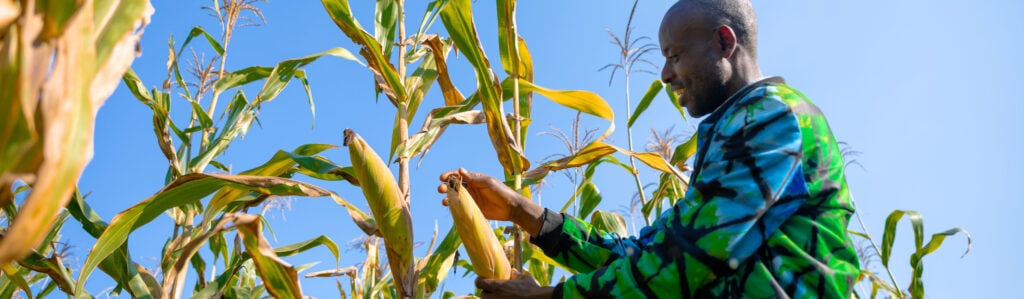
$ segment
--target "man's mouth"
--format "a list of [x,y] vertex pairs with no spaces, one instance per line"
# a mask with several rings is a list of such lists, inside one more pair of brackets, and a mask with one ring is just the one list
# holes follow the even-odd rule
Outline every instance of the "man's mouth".
[[685,88],[679,87],[677,87],[673,86],[673,92],[677,93],[676,94],[681,96],[685,91]]

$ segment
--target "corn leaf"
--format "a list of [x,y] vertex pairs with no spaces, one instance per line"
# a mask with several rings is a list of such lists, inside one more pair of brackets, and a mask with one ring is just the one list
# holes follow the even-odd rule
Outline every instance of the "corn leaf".
[[19,289],[23,291],[30,299],[34,297],[32,294],[31,289],[28,284],[25,280],[20,270],[11,264],[5,264],[0,267],[4,273],[6,278],[11,282]]
[[270,101],[275,98],[294,76],[298,69],[313,62],[319,58],[326,55],[333,56],[359,62],[357,58],[347,50],[340,47],[338,47],[315,54],[303,57],[286,60],[279,62],[270,72],[263,86],[255,99],[255,106],[261,103]]
[[922,249],[924,234],[923,219],[919,213],[915,211],[895,210],[887,217],[884,230],[880,258],[884,266],[888,267],[897,230],[897,222],[905,215],[910,219],[914,233],[915,251]]
[[473,67],[476,74],[477,94],[482,105],[487,125],[487,129],[493,146],[503,167],[506,177],[510,177],[514,174],[518,174],[529,167],[529,163],[522,153],[521,146],[513,136],[510,128],[504,117],[501,98],[501,88],[484,53],[476,31],[469,0],[450,0],[441,10],[441,18],[455,45]]
[[620,236],[628,236],[627,226],[624,217],[617,213],[601,211],[595,211],[591,218],[591,222],[594,227],[602,231],[614,233],[618,234]]
[[434,35],[425,41],[431,51],[435,65],[435,69],[437,73],[437,81],[442,91],[445,103],[445,106],[453,106],[462,103],[466,100],[460,91],[455,87],[450,78],[446,61],[447,53],[449,48],[438,36]]
[[420,289],[420,297],[425,298],[429,298],[436,291],[438,286],[446,277],[454,262],[454,258],[457,250],[461,245],[462,241],[454,226],[452,226],[442,241],[427,258],[426,263],[417,271],[420,273],[418,285]]
[[576,192],[579,194],[580,205],[580,209],[577,215],[582,218],[586,218],[597,206],[603,199],[597,186],[592,181],[588,180],[580,185]]
[[627,127],[631,128],[640,115],[646,110],[653,101],[656,96],[658,92],[660,92],[664,85],[660,80],[655,80],[651,85],[644,95],[641,99],[633,113],[629,118],[627,123]]
[[204,29],[200,26],[194,26],[179,49],[177,57],[180,57],[180,55],[193,38],[202,35],[206,40],[211,47],[219,56],[223,56],[225,51],[222,45],[214,38]]
[[300,69],[295,71],[294,78],[298,79],[303,86],[304,89],[307,96],[307,100],[310,107],[311,115],[311,129],[315,128],[315,117],[316,113],[315,104],[313,100],[312,92],[310,86],[309,81],[306,75],[304,70]]
[[400,158],[410,158],[419,154],[425,154],[450,124],[479,124],[485,121],[483,112],[476,110],[456,113],[436,119],[432,117],[439,112],[435,109],[427,117],[421,130],[407,139],[406,143],[402,144],[397,150]]
[[193,111],[197,118],[202,129],[209,128],[213,127],[213,123],[212,119],[208,113],[202,108],[198,102],[190,101]]
[[355,18],[351,10],[348,0],[322,0],[325,9],[338,27],[354,42],[362,47],[359,53],[367,60],[367,65],[374,74],[379,87],[384,90],[395,105],[406,100],[406,92],[395,68],[383,54],[382,46],[373,36],[366,32]]
[[104,259],[124,244],[132,231],[149,222],[168,209],[194,203],[217,190],[226,187],[264,194],[308,196],[326,196],[330,193],[318,187],[295,181],[277,177],[237,175],[221,175],[192,173],[179,178],[154,195],[118,214],[99,238],[81,269],[76,287],[76,297],[84,294],[83,286],[93,269]]
[[697,149],[697,143],[698,137],[697,133],[693,133],[687,141],[680,145],[676,147],[671,158],[670,163],[682,169],[682,164],[696,153]]
[[[24,52],[4,55],[22,55],[21,66],[7,65],[11,60],[1,62],[0,71],[7,78],[26,81],[0,82],[0,89],[16,85],[22,88],[36,87],[46,77],[41,89],[21,89],[24,93],[3,99],[8,103],[0,103],[0,107],[13,108],[14,122],[5,122],[2,128],[6,132],[9,126],[13,127],[16,141],[23,144],[14,153],[22,155],[20,165],[13,168],[24,170],[35,173],[34,189],[27,197],[18,217],[9,228],[0,244],[0,265],[7,264],[31,253],[51,229],[61,209],[68,203],[79,176],[92,156],[92,136],[95,114],[99,107],[113,91],[122,75],[134,58],[134,48],[153,10],[147,0],[92,3],[87,1],[79,7],[69,2],[62,2],[66,7],[51,7],[51,12],[58,11],[64,14],[50,20],[73,14],[78,16],[58,25],[58,37],[37,42],[37,36],[24,36],[15,42],[32,42],[15,48]],[[44,126],[35,127],[33,119],[16,114],[37,106],[37,102]],[[40,139],[26,138],[24,133],[34,127]],[[6,150],[0,162],[7,165],[10,152]],[[1,169],[0,177],[10,178],[6,174],[10,169]],[[24,35],[34,31],[30,28],[19,28]],[[34,153],[23,152],[26,146],[34,149]],[[40,16],[25,14],[24,18],[35,18]],[[20,99],[20,104],[12,104],[14,99]],[[39,141],[43,144],[27,145]],[[16,41],[4,41],[5,45]]]
[[[297,147],[291,152],[279,151],[266,162],[257,167],[240,172],[239,175],[256,176],[266,176],[277,177],[288,173],[298,164],[293,157],[305,157],[312,156],[332,148],[337,148],[333,145],[323,144],[307,144]],[[229,188],[220,190],[215,194],[206,207],[203,220],[204,226],[210,223],[217,214],[221,212],[230,203],[252,192],[242,189]]]
[[337,244],[328,237],[322,235],[315,238],[305,241],[287,245],[275,248],[274,250],[277,255],[281,257],[285,257],[290,256],[310,250],[319,246],[323,246],[329,250],[335,258],[337,263],[340,258]]
[[367,214],[353,205],[336,194],[332,193],[331,196],[334,201],[341,206],[345,207],[351,218],[362,231],[369,236],[378,235],[380,234],[375,221]]
[[218,94],[229,89],[241,86],[251,82],[267,78],[274,69],[270,67],[260,66],[251,66],[232,72],[225,74],[214,83],[214,93]]
[[256,116],[255,112],[250,110],[242,113],[238,117],[233,123],[229,121],[227,125],[219,131],[219,133],[210,146],[193,158],[189,164],[190,172],[197,173],[201,173],[210,162],[216,157],[223,153],[234,139],[240,136],[244,136],[247,132]]
[[[524,80],[519,80],[520,92],[535,92],[545,97],[558,104],[574,110],[598,117],[611,122],[614,121],[614,112],[604,99],[592,92],[580,90],[554,90],[545,88]],[[512,83],[511,80],[507,80],[501,84],[505,93],[502,98],[511,98],[510,89]],[[607,136],[612,130],[613,126],[603,135]]]
[[297,269],[279,258],[277,254],[264,237],[261,217],[257,215],[239,214],[238,219],[234,222],[241,236],[247,252],[251,257],[267,291],[275,298],[288,299],[299,299],[303,298],[298,280]]
[[912,255],[910,261],[912,268],[912,274],[913,278],[910,287],[910,291],[913,298],[925,298],[923,279],[923,265],[922,258],[938,249],[942,244],[945,238],[960,233],[964,234],[967,239],[967,248],[961,258],[970,252],[972,242],[970,234],[966,230],[957,227],[943,232],[933,234],[926,246],[918,248]]
[[408,103],[405,104],[405,114],[396,113],[395,120],[395,125],[393,126],[392,139],[389,151],[389,160],[393,160],[396,149],[400,146],[401,138],[399,122],[403,120],[408,124],[414,118],[423,99],[437,78],[438,74],[434,61],[435,57],[432,55],[426,57],[413,73],[413,74],[406,79],[406,89],[410,91]]
[[[155,279],[150,273],[128,258],[127,251],[127,244],[124,244],[100,263],[99,268],[122,287],[126,288],[133,297],[140,298],[150,296],[154,292],[159,293],[159,287],[149,287],[158,285]],[[81,224],[83,229],[94,238],[99,238],[109,225],[97,214],[91,208],[85,201],[81,194],[76,190],[72,199],[67,206],[67,210],[71,216]],[[74,285],[74,280],[70,281]]]
[[683,108],[680,104],[678,100],[678,95],[670,88],[664,88],[664,90],[669,100],[673,107],[675,107],[680,114],[683,119],[685,120],[687,119],[687,115]]
[[[233,214],[227,214],[218,223],[198,236],[192,239],[180,249],[180,253],[175,258],[165,257],[162,261],[169,262],[173,261],[173,265],[166,269],[162,286],[162,294],[167,294],[169,298],[179,298],[183,289],[184,279],[178,280],[179,274],[186,270],[186,263],[191,261],[201,246],[205,244],[210,238],[216,235],[221,235],[221,233],[227,229],[226,224],[237,221],[239,215]],[[204,271],[196,271],[201,274]]]
[[398,3],[394,0],[376,0],[375,18],[374,27],[374,36],[377,42],[382,45],[383,57],[390,60],[396,33],[397,24],[400,12],[398,8]]

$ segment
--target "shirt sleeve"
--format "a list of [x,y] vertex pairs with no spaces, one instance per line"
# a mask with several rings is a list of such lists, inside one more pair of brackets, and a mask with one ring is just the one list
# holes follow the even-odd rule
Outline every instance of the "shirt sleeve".
[[715,279],[735,272],[807,199],[808,193],[802,170],[801,133],[797,119],[788,106],[777,99],[763,98],[738,108],[736,112],[721,119],[720,127],[710,137],[710,150],[686,195],[686,200],[698,203],[692,207],[677,203],[651,226],[644,228],[639,238],[625,238],[599,231],[574,218],[564,216],[557,230],[543,231],[534,241],[550,257],[582,273],[575,275],[556,287],[556,293],[565,297],[689,297]]

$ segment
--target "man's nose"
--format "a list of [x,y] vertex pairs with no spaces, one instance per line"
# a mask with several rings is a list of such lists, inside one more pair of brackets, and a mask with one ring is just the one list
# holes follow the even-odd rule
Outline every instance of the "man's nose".
[[674,79],[674,75],[671,68],[670,64],[666,61],[666,62],[663,66],[661,73],[661,81],[664,83],[669,84]]

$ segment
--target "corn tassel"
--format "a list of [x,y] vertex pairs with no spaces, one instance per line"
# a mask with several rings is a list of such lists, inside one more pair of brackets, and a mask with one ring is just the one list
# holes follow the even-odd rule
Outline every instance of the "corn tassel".
[[413,234],[411,217],[408,203],[404,200],[398,185],[387,165],[366,143],[361,137],[350,129],[345,129],[344,134],[344,143],[349,149],[352,166],[375,219],[380,234],[384,240],[388,261],[398,289],[400,297],[411,297],[415,289],[415,276],[412,251],[413,245]]
[[499,241],[472,197],[462,185],[459,176],[453,176],[448,182],[448,205],[451,212],[456,229],[462,240],[467,253],[477,274],[482,277],[492,279],[510,279],[511,273],[511,265]]

